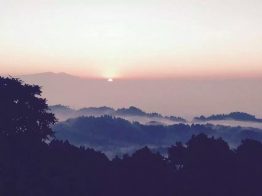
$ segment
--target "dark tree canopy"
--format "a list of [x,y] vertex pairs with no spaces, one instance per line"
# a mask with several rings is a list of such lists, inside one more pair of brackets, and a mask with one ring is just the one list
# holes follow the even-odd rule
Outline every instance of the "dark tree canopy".
[[24,84],[21,80],[14,78],[8,78],[0,77],[0,134],[7,136],[29,136],[37,138],[42,140],[47,138],[53,134],[51,127],[56,121],[54,114],[48,112],[48,106],[45,99],[40,97],[42,92],[40,86],[34,85]]

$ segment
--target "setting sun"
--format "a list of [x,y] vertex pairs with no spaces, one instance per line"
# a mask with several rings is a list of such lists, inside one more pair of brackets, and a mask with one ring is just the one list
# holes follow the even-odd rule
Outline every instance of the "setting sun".
[[1,72],[5,74],[50,71],[58,72],[62,71],[81,76],[107,78],[111,77],[134,78],[195,76],[222,75],[240,76],[247,75],[262,75],[262,38],[261,14],[262,4],[259,0],[249,4],[242,0],[236,2],[237,6],[224,0],[204,1],[157,1],[151,2],[146,0],[140,1],[127,1],[123,3],[116,1],[112,3],[105,1],[94,3],[79,0],[73,1],[44,1],[36,2],[28,0],[22,1],[15,0],[2,2],[0,9],[0,40],[1,44],[0,53]]

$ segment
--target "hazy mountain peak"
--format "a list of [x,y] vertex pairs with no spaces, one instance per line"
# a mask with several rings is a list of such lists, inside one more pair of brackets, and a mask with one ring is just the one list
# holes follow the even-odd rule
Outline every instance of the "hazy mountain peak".
[[117,110],[116,113],[118,115],[130,115],[141,116],[146,115],[146,113],[140,109],[134,106],[130,106],[129,108],[122,108]]
[[52,110],[57,110],[55,111],[60,110],[64,110],[62,111],[69,110],[74,110],[68,106],[60,105],[62,104],[56,104],[58,105],[53,105],[48,107]]
[[66,77],[75,78],[79,78],[79,77],[63,72],[39,72],[41,73],[29,74],[19,75],[17,76],[23,78],[26,77],[24,78],[33,77]]
[[155,121],[159,123],[166,124],[172,124],[176,122],[187,122],[186,120],[180,117],[170,116],[162,116],[161,114],[157,113],[147,113],[142,110],[141,109],[134,106],[131,106],[127,108],[121,108],[116,110],[113,108],[107,106],[95,107],[86,107],[75,110],[67,106],[62,105],[58,104],[60,105],[56,105],[50,106],[51,111],[55,114],[60,121],[62,121],[66,120],[70,118],[76,118],[80,116],[97,116],[95,117],[107,115],[112,116],[124,118],[132,122],[133,121],[137,121],[145,123],[147,123],[150,121]]
[[193,118],[198,121],[204,121],[221,120],[228,120],[243,121],[258,122],[262,122],[262,119],[257,119],[255,115],[253,115],[243,112],[232,112],[228,114],[220,114],[212,115],[207,117],[203,116]]

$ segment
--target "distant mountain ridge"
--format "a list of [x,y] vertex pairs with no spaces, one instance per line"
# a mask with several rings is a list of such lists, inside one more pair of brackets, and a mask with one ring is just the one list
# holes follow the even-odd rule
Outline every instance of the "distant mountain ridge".
[[253,115],[247,113],[241,112],[231,112],[233,113],[226,114],[222,114],[212,115],[207,117],[203,116],[197,117],[194,118],[195,121],[213,121],[230,120],[240,121],[257,122],[262,123],[262,119],[259,119],[257,118]]
[[51,72],[39,72],[41,73],[30,74],[22,75],[18,75],[14,77],[23,78],[34,78],[38,77],[43,78],[47,78],[54,77],[52,78],[60,77],[75,78],[80,78],[77,76],[73,75],[63,72],[57,72],[59,73]]
[[262,129],[253,128],[237,127],[207,124],[192,124],[192,125],[181,123],[172,125],[164,126],[155,122],[151,122],[146,125],[136,122],[132,122],[120,118],[109,116],[104,116],[100,117],[79,117],[74,119],[70,119],[59,123],[54,126],[54,130],[57,138],[64,140],[68,140],[72,143],[79,146],[83,145],[107,152],[115,153],[121,151],[125,153],[146,145],[157,148],[163,148],[166,146],[172,145],[176,142],[179,141],[186,142],[192,135],[196,135],[203,133],[209,136],[213,136],[217,138],[221,137],[229,143],[231,147],[238,146],[242,140],[247,138],[262,141]]
[[133,106],[128,107],[130,108],[124,108],[118,109],[115,111],[115,115],[121,115],[119,116],[123,115],[126,116],[124,115],[129,115],[133,116],[131,115],[140,116],[146,116],[150,115],[146,113],[140,109]]
[[[42,86],[43,96],[47,98],[49,105],[54,105],[59,103],[65,105],[78,107],[85,106],[111,106],[115,108],[119,108],[132,105],[151,111],[156,111],[165,115],[170,114],[174,111],[178,114],[190,119],[201,114],[216,114],[217,109],[213,107],[215,103],[222,106],[219,109],[219,113],[226,111],[246,111],[249,113],[254,114],[262,118],[261,107],[262,93],[262,79],[254,80],[245,79],[233,80],[197,80],[173,78],[167,79],[125,79],[117,78],[112,82],[108,82],[106,78],[95,78],[81,77],[62,72],[58,73],[52,72],[41,73],[15,76],[27,83]],[[252,94],[252,96],[243,96],[243,92],[246,94]],[[142,88],[143,90],[142,96],[140,96]],[[190,100],[190,106],[186,102]],[[233,91],[235,93],[229,93]],[[234,102],[231,100],[237,100]]]
[[101,107],[94,107],[82,108],[76,111],[77,112],[81,114],[82,115],[92,115],[96,116],[105,115],[112,115],[115,111],[114,109],[109,107],[103,106]]
[[147,113],[137,107],[131,106],[128,108],[124,108],[116,109],[109,107],[105,106],[99,107],[91,107],[83,108],[76,110],[73,109],[67,106],[61,105],[54,105],[49,107],[52,112],[56,115],[59,120],[66,120],[69,118],[74,118],[82,116],[93,116],[97,117],[106,115],[116,117],[139,117],[148,118],[152,120],[158,120],[156,119],[163,120],[168,120],[168,121],[185,123],[188,121],[187,120],[181,117],[171,116],[162,116],[161,114],[157,113]]

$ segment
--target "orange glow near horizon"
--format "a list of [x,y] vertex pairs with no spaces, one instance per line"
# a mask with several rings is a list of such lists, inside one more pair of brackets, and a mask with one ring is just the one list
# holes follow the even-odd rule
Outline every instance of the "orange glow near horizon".
[[96,4],[92,1],[74,0],[35,1],[29,0],[13,0],[2,2],[1,0],[0,13],[0,74],[29,74],[43,72],[64,72],[82,77],[93,78],[120,78],[124,79],[133,78],[153,78],[236,77],[262,77],[262,27],[261,23],[262,13],[262,2],[258,0],[247,1],[243,0],[215,0],[207,1],[197,0],[181,1],[159,0],[152,2],[147,0],[135,1],[128,0],[123,3],[116,0],[107,1],[99,0]]

